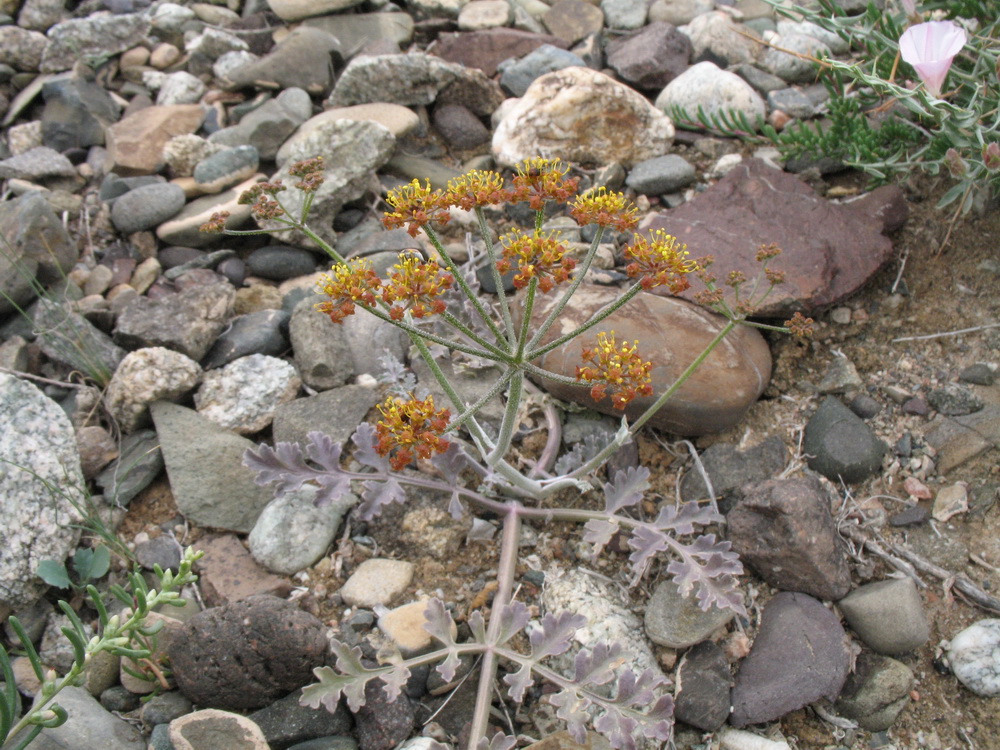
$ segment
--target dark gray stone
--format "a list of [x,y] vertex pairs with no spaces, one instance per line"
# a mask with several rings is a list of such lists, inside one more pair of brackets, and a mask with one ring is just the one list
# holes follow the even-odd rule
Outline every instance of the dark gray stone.
[[53,77],[43,84],[42,94],[46,104],[42,114],[42,136],[43,144],[57,151],[64,152],[71,148],[83,148],[104,144],[104,128],[118,121],[122,108],[98,83],[71,74]]
[[610,41],[606,46],[607,65],[617,73],[618,77],[637,88],[647,90],[659,90],[687,69],[692,51],[690,39],[680,32],[671,24],[664,22],[654,22],[633,34]]
[[131,692],[120,685],[115,685],[101,692],[100,699],[101,704],[107,711],[122,713],[131,711],[137,709],[140,704],[140,696]]
[[106,467],[95,479],[108,501],[116,505],[124,507],[159,475],[164,465],[163,459],[159,446],[159,440],[154,430],[135,431],[122,437],[119,457]]
[[169,654],[174,676],[182,693],[200,706],[232,710],[256,709],[270,704],[284,695],[313,681],[312,669],[324,664],[326,649],[325,627],[321,621],[286,601],[273,596],[257,595],[238,602],[205,610],[189,620],[170,643]]
[[117,198],[112,206],[111,217],[116,228],[125,235],[153,228],[176,215],[184,207],[186,200],[183,189],[176,184],[163,182],[151,184],[131,190]]
[[710,641],[706,641],[695,646],[687,651],[680,661],[677,670],[674,716],[678,720],[708,732],[714,732],[724,724],[729,715],[732,678],[725,654],[720,647]]
[[729,538],[743,562],[774,587],[782,590],[808,593],[821,599],[836,600],[847,594],[851,585],[850,569],[843,545],[830,512],[830,497],[814,476],[769,480],[746,488],[740,501],[727,517]]
[[276,750],[318,739],[347,733],[352,727],[352,717],[343,702],[338,703],[336,710],[332,713],[322,707],[314,709],[300,704],[302,692],[298,690],[253,713],[248,717],[260,727],[271,748]]
[[676,192],[694,181],[696,172],[694,166],[680,156],[672,154],[653,158],[640,162],[633,167],[626,179],[626,185],[639,193],[647,195],[659,195],[665,193]]
[[963,416],[982,410],[985,402],[970,389],[958,384],[950,383],[941,387],[933,389],[927,394],[927,400],[934,409],[947,416]]
[[707,639],[715,630],[726,625],[734,616],[733,610],[712,607],[707,611],[702,610],[693,594],[682,596],[676,584],[671,579],[660,582],[648,602],[645,613],[645,631],[652,642],[671,648],[685,648]]
[[867,584],[856,589],[837,604],[847,621],[864,643],[878,653],[886,655],[898,655],[911,652],[922,646],[929,640],[931,632],[923,607],[920,595],[913,581],[908,578],[892,578]]
[[742,63],[733,70],[761,95],[766,97],[770,92],[785,88],[787,85],[784,80],[748,63]]
[[144,705],[140,712],[140,717],[144,725],[149,728],[162,724],[168,724],[175,719],[192,712],[192,702],[178,691],[174,690],[152,696]]
[[148,570],[154,570],[154,566],[158,566],[165,571],[169,569],[176,573],[179,567],[181,556],[181,548],[177,541],[168,535],[162,535],[156,538],[136,545],[134,552],[137,560],[142,567]]
[[[783,470],[788,460],[788,452],[780,437],[773,434],[757,445],[741,451],[733,444],[717,443],[709,447],[700,458],[722,512],[727,513],[736,501],[741,487],[750,483],[762,482],[775,476]],[[708,490],[697,467],[691,467],[681,481],[681,497],[685,502],[708,499]]]
[[761,616],[760,627],[750,653],[739,668],[731,696],[733,708],[729,723],[737,727],[771,721],[822,698],[834,700],[839,694],[848,674],[851,660],[847,637],[836,615],[807,594],[782,592],[774,596],[765,606]]
[[223,189],[251,176],[256,172],[260,159],[257,149],[252,145],[242,145],[217,152],[201,160],[194,168],[193,177],[196,183],[206,192],[215,192]]
[[859,393],[853,398],[848,406],[855,414],[863,419],[870,419],[880,413],[882,406],[877,400],[863,393]]
[[360,750],[390,750],[409,738],[415,724],[416,714],[413,704],[405,694],[400,694],[393,702],[387,698],[379,680],[370,680],[365,687],[365,705],[354,716],[356,724],[354,734],[358,741]]
[[441,134],[445,142],[451,147],[457,149],[466,149],[473,148],[489,140],[491,135],[489,130],[474,113],[460,104],[442,104],[435,107],[432,119],[434,126]]
[[808,461],[809,467],[835,482],[857,483],[878,472],[887,446],[877,438],[868,426],[836,397],[827,396],[806,425],[804,433],[803,450],[809,457]]
[[253,354],[278,355],[287,349],[289,345],[286,333],[290,317],[288,312],[281,310],[263,310],[236,317],[215,342],[201,363],[205,371],[221,367],[241,357]]
[[964,368],[959,375],[959,379],[964,382],[978,385],[987,386],[993,385],[996,379],[996,372],[988,365],[984,363],[977,363]]
[[815,106],[808,96],[798,89],[794,88],[785,88],[767,92],[767,103],[771,110],[778,109],[795,118],[804,119],[811,117],[815,114]]
[[570,51],[545,43],[521,58],[499,66],[501,72],[500,85],[516,97],[523,96],[532,82],[537,78],[547,73],[573,66],[585,66],[584,60]]
[[280,245],[270,245],[253,251],[245,260],[249,274],[276,281],[282,281],[315,273],[317,266],[317,257],[309,251],[298,248]]
[[346,385],[309,397],[299,399],[277,406],[271,431],[276,442],[304,442],[309,432],[318,431],[329,435],[336,442],[346,442],[380,398],[377,391],[358,385]]
[[107,383],[127,352],[114,344],[111,338],[79,314],[73,311],[68,304],[62,304],[50,298],[39,299],[35,311],[34,318],[38,344],[44,353],[52,359],[85,373],[97,382]]

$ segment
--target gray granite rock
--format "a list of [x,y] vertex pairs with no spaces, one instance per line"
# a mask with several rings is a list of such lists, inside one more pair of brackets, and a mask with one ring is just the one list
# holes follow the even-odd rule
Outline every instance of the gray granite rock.
[[698,63],[708,61],[722,68],[747,63],[753,63],[757,58],[762,48],[754,39],[755,34],[747,27],[736,22],[729,13],[718,10],[697,16],[685,28],[686,35],[692,40],[692,59]]
[[314,299],[305,299],[299,303],[292,314],[289,326],[289,333],[296,365],[304,383],[315,390],[327,390],[344,384],[353,377],[355,373],[351,351],[342,328],[331,321],[328,316],[316,310]]
[[166,401],[158,401],[150,409],[159,438],[169,480],[177,506],[187,519],[200,526],[249,534],[261,511],[274,496],[270,487],[261,487],[254,482],[254,473],[242,465],[243,453],[255,447],[254,443],[223,428],[192,410]]
[[358,500],[357,496],[350,494],[331,504],[317,507],[314,502],[317,491],[316,487],[304,486],[298,490],[278,496],[265,507],[258,518],[248,538],[250,552],[258,563],[274,573],[292,575],[316,563],[326,552],[334,540],[343,518]]
[[46,146],[39,146],[0,161],[0,179],[19,179],[37,182],[53,177],[76,177],[76,169],[66,156]]
[[64,303],[60,303],[51,298],[41,298],[35,308],[34,319],[37,343],[45,354],[52,359],[65,364],[86,374],[97,382],[105,383],[109,380],[126,354],[125,350],[115,345],[110,337]]
[[766,50],[761,61],[763,67],[782,79],[791,83],[802,83],[814,81],[816,74],[816,65],[809,58],[820,58],[829,56],[830,52],[828,45],[814,37],[798,33],[789,33],[778,38],[774,43],[779,49],[771,47]]
[[83,520],[77,509],[85,504],[84,483],[72,425],[62,409],[33,385],[6,373],[0,373],[0,421],[5,427],[0,436],[0,460],[5,464],[0,474],[0,494],[4,499],[4,522],[0,527],[0,615],[6,616],[12,609],[27,607],[45,590],[35,573],[42,560],[63,561],[75,547],[80,532],[71,526]]
[[669,114],[676,108],[682,109],[690,115],[696,115],[700,107],[707,116],[720,115],[745,117],[749,124],[764,120],[766,112],[765,102],[750,85],[737,75],[721,69],[709,60],[694,65],[671,81],[656,98],[655,106]]
[[245,145],[254,146],[261,160],[273,160],[282,144],[310,115],[311,111],[304,111],[300,101],[303,94],[308,102],[308,94],[301,89],[291,88],[285,90],[274,99],[265,102],[242,117],[237,124],[214,132],[209,137],[209,143],[233,147]]
[[931,406],[940,413],[949,416],[964,416],[981,410],[984,406],[983,399],[966,386],[955,383],[950,383],[928,391],[927,399]]
[[8,65],[19,71],[30,72],[38,71],[48,42],[46,36],[42,33],[12,25],[0,26],[0,64]]
[[819,602],[806,594],[781,592],[769,600],[762,613],[759,630],[749,655],[740,665],[731,696],[733,707],[729,722],[738,727],[771,721],[822,698],[833,700],[839,694],[849,672],[850,656],[847,637],[836,616]]
[[729,539],[743,563],[779,590],[805,592],[820,599],[838,600],[850,590],[851,578],[846,552],[830,510],[830,497],[815,476],[769,480],[745,487],[739,502],[727,515]]
[[126,13],[117,15],[94,15],[66,20],[50,28],[47,32],[49,42],[45,49],[40,65],[41,72],[50,73],[68,70],[79,60],[87,56],[98,57],[117,54],[140,44],[150,29],[150,19],[145,13]]
[[860,586],[837,603],[847,621],[863,642],[879,654],[898,655],[914,651],[930,639],[930,629],[919,594],[913,581],[909,578],[892,578]]
[[842,480],[849,483],[860,482],[879,470],[887,446],[875,436],[869,427],[836,397],[828,396],[809,420],[804,431],[803,450],[809,456],[808,463],[811,468],[835,482]]
[[245,435],[256,433],[270,425],[275,410],[279,404],[291,401],[296,397],[302,383],[294,367],[283,360],[262,354],[253,354],[237,359],[223,367],[205,373],[200,387],[193,398],[198,413],[224,427]]

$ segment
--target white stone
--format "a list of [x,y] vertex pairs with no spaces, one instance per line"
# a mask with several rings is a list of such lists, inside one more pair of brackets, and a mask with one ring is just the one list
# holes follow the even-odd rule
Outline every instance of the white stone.
[[202,415],[222,426],[242,434],[252,434],[265,428],[272,422],[276,407],[295,399],[302,383],[294,367],[285,361],[275,357],[259,354],[253,354],[235,360],[222,368],[205,373],[203,382],[194,399],[197,411]]
[[169,106],[183,104],[194,104],[198,102],[206,90],[205,84],[198,78],[185,71],[180,71],[173,73],[167,74],[160,87],[155,104],[162,106]]
[[764,53],[761,63],[764,68],[784,80],[793,83],[810,83],[818,77],[818,67],[809,58],[823,58],[829,56],[830,50],[828,46],[814,37],[803,34],[791,33],[771,40],[776,48],[770,48]]
[[979,695],[986,697],[1000,696],[1000,619],[983,619],[962,631],[953,638],[947,648],[948,661],[956,677],[970,690]]
[[655,106],[669,113],[672,107],[682,108],[693,117],[700,107],[709,116],[722,113],[742,113],[751,124],[764,119],[766,112],[766,106],[763,100],[752,87],[736,74],[721,70],[714,63],[706,61],[694,65],[667,85],[656,99]]
[[574,163],[603,165],[618,162],[628,167],[640,161],[662,155],[670,149],[674,134],[673,122],[634,90],[608,76],[588,68],[570,67],[544,75],[535,80],[517,103],[510,108],[495,130],[492,145],[493,154],[498,164],[508,166],[531,157],[562,159]]
[[341,598],[348,606],[371,609],[377,606],[387,606],[407,589],[413,578],[415,566],[410,562],[377,558],[371,558],[358,566],[339,591]]
[[723,59],[730,65],[755,62],[763,47],[745,35],[753,33],[747,28],[736,24],[728,13],[715,11],[694,18],[689,25],[679,29],[689,37],[692,43],[692,59],[698,59],[709,51],[715,59]]
[[510,3],[505,0],[473,0],[461,9],[458,18],[458,28],[462,31],[472,31],[507,26],[513,19],[513,12]]
[[329,109],[314,116],[302,123],[292,136],[279,148],[275,161],[280,167],[289,161],[289,154],[300,153],[315,147],[302,143],[313,137],[317,130],[326,127],[327,123],[342,120],[375,122],[389,130],[395,137],[399,138],[415,130],[420,124],[419,116],[409,107],[390,103],[370,103]]

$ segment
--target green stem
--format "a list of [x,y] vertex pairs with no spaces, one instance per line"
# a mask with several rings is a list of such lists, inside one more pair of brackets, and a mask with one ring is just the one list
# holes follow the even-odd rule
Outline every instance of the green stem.
[[506,386],[516,371],[516,368],[508,368],[501,378],[493,385],[487,393],[470,406],[450,423],[448,429],[450,431],[460,426],[490,401],[498,396]]
[[582,282],[592,262],[604,232],[604,227],[600,226],[583,261],[569,286],[564,292],[562,297],[543,322],[527,346],[528,351],[532,351],[558,317]]
[[497,267],[496,249],[492,239],[492,234],[486,220],[485,213],[482,208],[477,206],[475,212],[480,231],[486,250],[488,263],[497,293],[502,318],[507,334],[508,344],[513,348],[515,341],[515,330],[510,310],[508,297],[504,287],[503,279]]
[[636,283],[626,291],[626,293],[594,314],[589,320],[577,328],[546,345],[530,351],[526,359],[533,360],[575,338],[600,323],[630,301],[642,291],[642,284]]
[[429,226],[425,226],[424,230],[428,238],[446,264],[448,268],[462,292],[472,303],[480,317],[489,328],[496,338],[498,343],[507,341],[507,339],[493,321],[492,316],[483,304],[476,293],[467,284],[460,270],[443,246],[434,230]]
[[485,342],[478,342],[490,347],[491,351],[482,350],[448,339],[418,328],[402,320],[394,320],[387,313],[357,301],[356,304],[367,312],[376,317],[399,328],[412,337],[416,336],[451,349],[457,350],[470,355],[488,360],[502,362],[507,360],[510,356],[501,352]]
[[510,446],[521,402],[524,375],[523,370],[517,369],[512,372],[506,406],[501,424],[500,431],[496,444],[493,449],[485,458],[487,465],[492,466],[505,455]]
[[469,338],[477,344],[493,354],[493,356],[487,356],[486,358],[496,362],[510,363],[510,358],[509,353],[488,342],[459,320],[451,313],[446,311],[443,315],[444,319],[453,327],[461,333]]

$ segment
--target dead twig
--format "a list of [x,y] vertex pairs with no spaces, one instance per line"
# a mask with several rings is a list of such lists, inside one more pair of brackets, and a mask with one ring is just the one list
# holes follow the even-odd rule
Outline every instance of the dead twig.
[[896,338],[891,340],[891,343],[895,343],[907,341],[927,340],[969,333],[993,328],[1000,327],[1000,323],[995,323],[985,325],[945,332],[917,336]]
[[[912,567],[936,577],[946,584],[948,589],[955,589],[981,608],[1000,615],[1000,600],[990,595],[974,583],[966,575],[953,573],[923,558],[905,547],[883,540],[886,550],[876,542],[868,537],[858,528],[845,525],[844,530],[851,539],[860,544],[876,555],[885,559],[897,568],[900,558],[910,563]],[[905,568],[899,568],[905,572]]]

